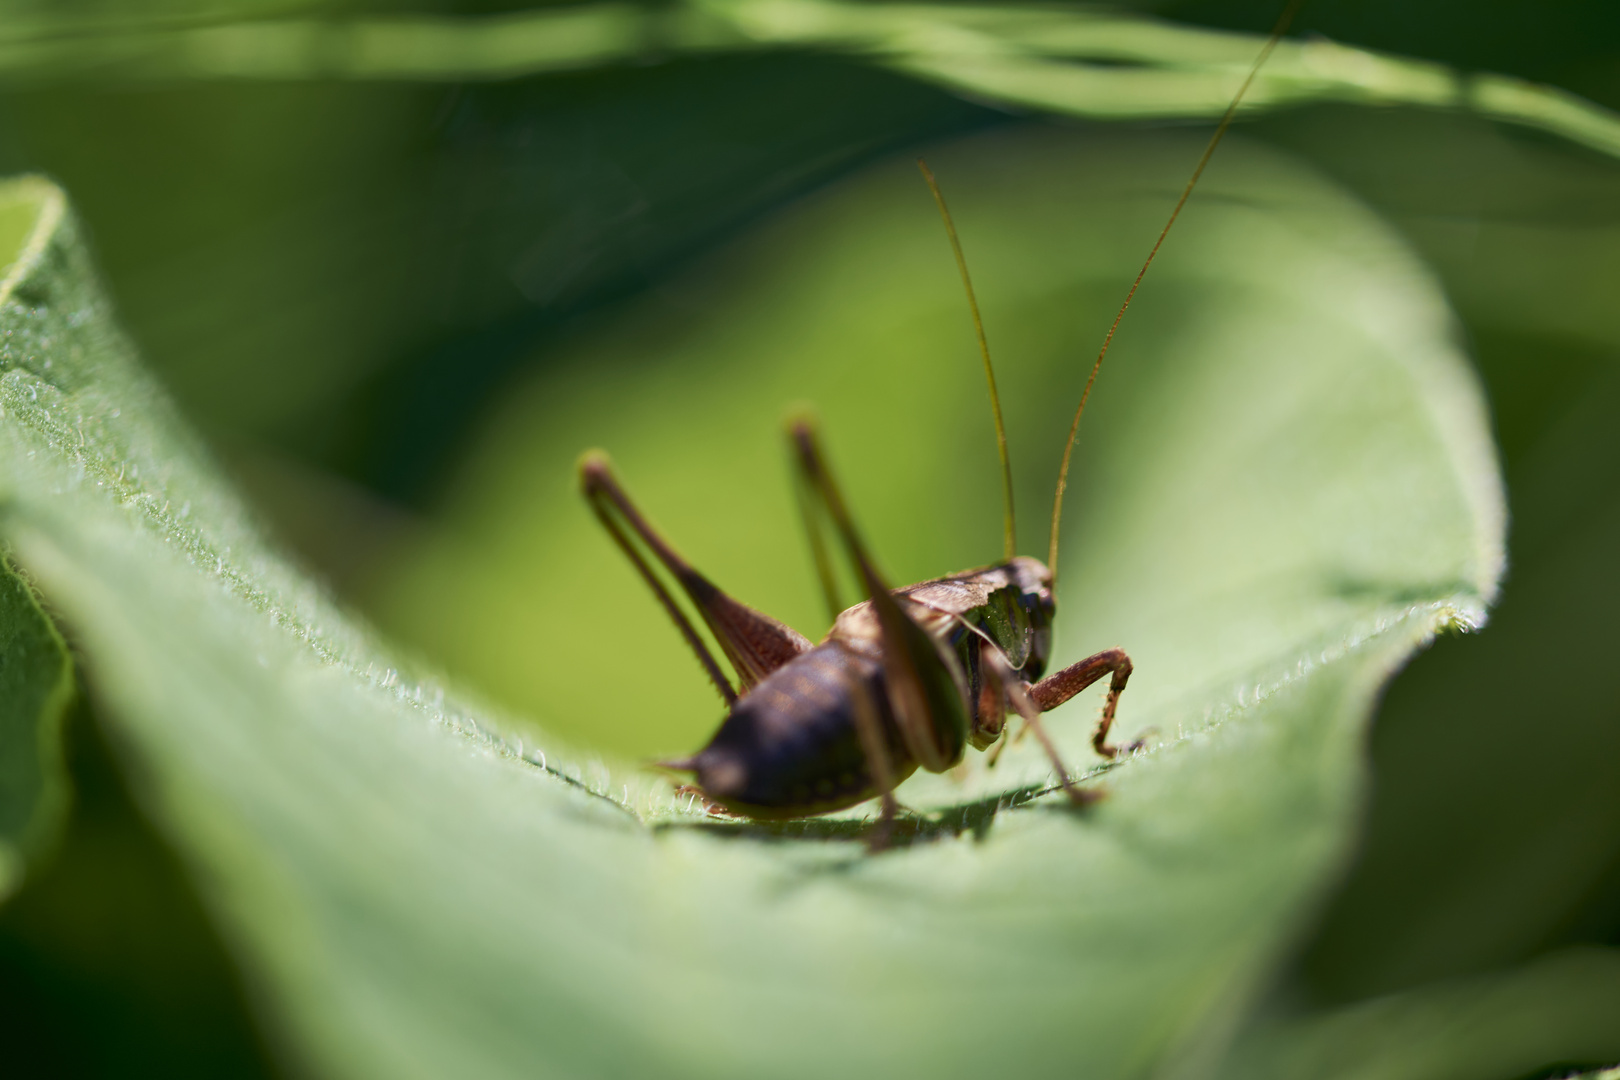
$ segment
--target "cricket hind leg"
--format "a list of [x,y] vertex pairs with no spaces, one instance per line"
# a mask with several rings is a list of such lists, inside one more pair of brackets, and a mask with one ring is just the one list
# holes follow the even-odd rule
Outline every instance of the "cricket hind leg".
[[1132,662],[1123,649],[1113,648],[1084,659],[1028,687],[1028,696],[1042,712],[1051,711],[1108,674],[1112,675],[1102,714],[1092,738],[1093,749],[1101,756],[1113,760],[1122,750],[1129,751],[1142,745],[1138,742],[1123,747],[1112,746],[1107,741],[1121,695],[1133,670]]
[[[855,569],[879,624],[884,690],[902,746],[914,761],[930,772],[942,772],[960,760],[967,744],[969,725],[965,677],[922,627],[906,613],[881,577],[856,530],[838,488],[827,469],[810,422],[801,419],[790,425],[789,433],[807,510],[824,512]],[[856,728],[883,803],[883,813],[871,843],[875,850],[887,844],[897,806],[884,743],[885,734],[875,708],[868,702],[856,709]],[[807,513],[812,531],[817,527],[812,513]]]
[[638,539],[682,588],[721,647],[736,674],[743,692],[795,657],[813,647],[809,640],[779,621],[730,597],[690,565],[646,522],[612,474],[606,456],[595,452],[585,455],[579,467],[582,490],[594,513],[651,589],[729,706],[737,700],[738,692],[733,689],[698,634],[635,544]]
[[684,613],[624,530],[611,510],[612,500],[602,497],[607,490],[612,490],[612,480],[604,462],[600,463],[588,459],[581,467],[582,486],[594,512],[603,526],[648,586],[691,650],[714,686],[728,706],[737,702],[737,693]]
[[898,806],[894,791],[893,765],[886,745],[878,706],[867,693],[867,686],[853,685],[849,687],[851,702],[856,721],[857,732],[873,783],[880,793],[881,809],[879,819],[867,839],[868,850],[874,853],[887,849],[892,837]]
[[844,608],[838,589],[836,577],[816,510],[816,494],[802,469],[795,471],[794,485],[802,522],[818,580],[827,608],[830,621],[835,622]]
[[960,761],[968,744],[971,716],[966,676],[952,651],[934,638],[905,608],[884,582],[857,531],[819,449],[812,426],[802,419],[791,427],[790,434],[802,480],[813,493],[817,509],[825,513],[857,573],[876,619],[886,691],[896,727],[908,754],[920,767],[935,773],[943,772]]

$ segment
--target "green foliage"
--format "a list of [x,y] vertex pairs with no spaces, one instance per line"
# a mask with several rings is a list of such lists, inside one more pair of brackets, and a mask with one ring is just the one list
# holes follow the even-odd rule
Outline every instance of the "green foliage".
[[[61,751],[63,716],[73,696],[71,663],[65,644],[9,561],[0,559],[0,901],[11,894],[23,878],[26,857],[37,856],[56,836],[70,797]],[[13,291],[29,269],[27,254],[38,244],[44,206],[54,205],[57,196],[44,185],[23,182],[0,187],[0,290]]]
[[[236,506],[145,385],[88,279],[70,218],[48,231],[5,314],[17,360],[1,382],[8,423],[9,535],[83,638],[110,721],[146,762],[145,803],[200,877],[206,898],[271,999],[280,1034],[324,1070],[428,1074],[521,1072],[537,1060],[572,1069],[819,1073],[835,1067],[989,1068],[996,1063],[1125,1075],[1164,1060],[1213,1053],[1345,848],[1356,802],[1356,737],[1380,681],[1438,625],[1479,620],[1498,565],[1499,502],[1478,403],[1422,271],[1361,212],[1286,165],[1237,152],[1211,190],[1240,184],[1247,201],[1207,215],[1164,269],[1161,293],[1183,311],[1124,355],[1111,413],[1085,449],[1098,475],[1076,546],[1066,636],[1118,634],[1156,676],[1133,688],[1133,728],[1158,727],[1152,750],[1113,771],[1103,807],[1079,818],[1031,792],[1046,771],[1030,753],[957,789],[942,781],[906,797],[927,813],[910,848],[876,860],[845,843],[738,841],[633,773],[597,770],[541,741],[525,762],[412,682],[254,543]],[[681,342],[663,379],[641,358],[642,385],[704,396],[773,340],[840,356],[809,334],[814,323],[864,331],[842,351],[871,420],[890,416],[880,359],[936,364],[955,349],[896,350],[894,340],[938,323],[933,296],[869,304],[873,243],[906,268],[925,233],[889,213],[898,187],[886,176],[837,194],[683,290],[676,336],[658,312],[613,326],[607,342]],[[1113,198],[1110,218],[1057,214],[1080,160],[1063,141],[1013,139],[937,161],[961,181],[963,222],[982,204],[1008,248],[986,245],[984,278],[1021,266],[1027,350],[1056,362],[1063,352],[1038,314],[1070,304],[1075,281],[1050,281],[1037,255],[1094,250],[1104,266],[1158,199]],[[906,411],[927,421],[888,444],[887,469],[851,472],[853,497],[864,510],[915,479],[929,447],[896,453],[914,435],[948,448],[971,394],[946,388]],[[1153,192],[1187,147],[1120,144],[1090,184]],[[954,1019],[964,985],[1003,1005],[1006,1043],[987,1042]],[[635,429],[646,413],[589,387],[565,409],[578,424],[593,401],[605,434]],[[897,434],[826,403],[839,456]],[[609,594],[568,622],[587,643],[614,633],[623,613]],[[704,471],[770,420],[683,444]],[[881,547],[908,511],[867,512]],[[839,295],[866,304],[866,318],[826,319]],[[1082,761],[1084,726],[1068,724],[1060,743]],[[1206,281],[1217,258],[1215,296],[1179,283]],[[773,258],[798,235],[799,259]]]
[[183,867],[151,825],[131,804],[120,778],[122,768],[98,731],[82,694],[68,719],[68,758],[73,780],[72,813],[56,846],[31,872],[25,887],[0,910],[0,1037],[10,1074],[34,1077],[158,1075],[177,1078],[254,1077],[272,1072],[244,1009],[240,972],[234,971]]
[[1440,978],[1489,973],[1558,945],[1618,941],[1620,747],[1616,687],[1610,672],[1610,614],[1620,598],[1620,577],[1613,560],[1620,453],[1609,418],[1617,404],[1613,360],[1620,324],[1605,298],[1620,280],[1613,256],[1620,178],[1612,165],[1557,146],[1512,138],[1485,125],[1412,115],[1381,119],[1344,116],[1330,126],[1280,119],[1268,132],[1360,190],[1416,244],[1464,318],[1479,368],[1487,382],[1509,490],[1511,571],[1488,635],[1443,642],[1395,681],[1382,708],[1373,746],[1379,783],[1364,854],[1305,961],[1309,980],[1328,1000],[1343,1002]]
[[[707,819],[634,761],[697,746],[719,714],[677,641],[578,505],[568,468],[584,445],[606,445],[658,524],[724,586],[813,633],[821,624],[776,445],[787,406],[813,401],[864,528],[897,581],[980,563],[998,551],[996,469],[968,325],[937,219],[897,144],[1000,123],[992,112],[860,63],[991,101],[1091,117],[1208,115],[1222,106],[1257,42],[1134,20],[1014,9],[741,3],[567,8],[482,22],[264,9],[271,22],[220,24],[189,8],[125,34],[87,7],[72,34],[46,9],[0,47],[12,158],[47,162],[82,198],[128,320],[195,420],[231,450],[277,446],[434,509],[354,541],[327,521],[379,520],[351,490],[273,466],[270,509],[320,563],[393,635],[516,711],[459,703],[278,557],[114,324],[75,218],[48,184],[17,181],[0,201],[0,238],[18,251],[0,308],[0,530],[83,654],[97,719],[141,809],[89,793],[64,846],[0,917],[0,995],[106,1021],[89,1072],[180,1054],[233,1071],[259,1052],[234,1011],[238,977],[281,1063],[336,1075],[970,1073],[1510,1077],[1620,1058],[1607,1022],[1620,1004],[1612,950],[1538,952],[1613,937],[1613,694],[1604,670],[1617,453],[1604,421],[1612,395],[1612,164],[1464,118],[1324,109],[1280,115],[1224,148],[1129,319],[1085,425],[1061,568],[1059,658],[1122,643],[1138,661],[1120,725],[1148,749],[1086,779],[1109,796],[1084,816],[1065,810],[1034,747],[907,786],[902,850],[868,859],[856,843],[860,815],[770,831]],[[929,148],[963,230],[1009,405],[1025,550],[1038,550],[1056,450],[1089,352],[1199,147],[1199,137],[1029,127]],[[1457,105],[1610,149],[1614,120],[1556,92],[1313,43],[1282,50],[1254,100]],[[22,637],[52,662],[4,666],[50,707],[21,715],[30,753],[3,758],[31,792],[28,857],[43,855],[62,801],[54,735],[71,687],[59,641],[10,576]],[[1366,726],[1383,683],[1435,630],[1480,622],[1502,566],[1501,482],[1478,396],[1445,302],[1456,305],[1488,386],[1515,519],[1514,577],[1489,633],[1448,637],[1396,680],[1373,743],[1379,782],[1366,849],[1354,861]],[[1070,761],[1085,765],[1090,698],[1050,723]],[[705,258],[691,259],[779,202],[851,174]],[[94,945],[103,924],[184,946],[145,954]],[[544,71],[548,77],[444,92],[431,82]],[[119,784],[93,754],[74,768],[85,793]],[[212,1050],[181,1035],[187,1015],[221,1035]],[[634,69],[651,42],[688,60]],[[764,45],[845,54],[751,58]],[[194,899],[230,950],[227,974]]]
[[[103,19],[47,19],[0,50],[0,77],[28,81],[91,73],[130,80],[219,79],[492,80],[628,63],[650,55],[702,55],[775,48],[849,53],[923,80],[1002,103],[1073,115],[1113,118],[1220,115],[1252,62],[1255,43],[1247,37],[1160,24],[1138,17],[1030,6],[894,5],[816,0],[691,0],[675,4],[598,3],[549,7],[476,18],[397,14],[382,18],[197,18],[131,24]],[[1609,118],[1576,97],[1490,75],[1462,76],[1439,65],[1376,54],[1320,40],[1281,43],[1248,94],[1251,106],[1337,101],[1469,108],[1483,115],[1542,128],[1612,153],[1620,149],[1620,133]]]
[[[1620,1053],[1620,1036],[1615,1029],[1615,1005],[1620,999],[1620,960],[1612,950],[1580,950],[1556,954],[1508,974],[1428,986],[1291,1022],[1260,1023],[1227,1064],[1225,1075],[1256,1079],[1306,1076],[1354,1080],[1504,1080],[1545,1073],[1551,1064],[1614,1060]],[[1593,1080],[1614,1075],[1606,1069]]]
[[23,875],[25,857],[35,854],[54,838],[70,798],[61,757],[61,729],[64,712],[72,698],[72,667],[62,640],[11,566],[0,562],[0,900],[15,890]]

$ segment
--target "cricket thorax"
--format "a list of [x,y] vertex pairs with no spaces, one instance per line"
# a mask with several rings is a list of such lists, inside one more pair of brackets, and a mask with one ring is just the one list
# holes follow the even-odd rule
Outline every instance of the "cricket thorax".
[[[951,575],[895,590],[908,615],[936,639],[955,648],[969,677],[979,664],[973,642],[988,639],[1002,651],[1013,668],[1031,682],[1043,675],[1049,655],[1054,606],[1049,568],[1036,559],[1020,556],[1001,564]],[[880,639],[879,623],[869,600],[845,610],[838,617],[825,641],[875,642]]]

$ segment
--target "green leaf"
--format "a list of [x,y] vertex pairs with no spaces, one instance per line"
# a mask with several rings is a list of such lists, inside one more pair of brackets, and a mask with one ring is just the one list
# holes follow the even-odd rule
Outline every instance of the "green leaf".
[[39,855],[57,835],[70,798],[61,745],[63,718],[73,695],[72,666],[65,645],[29,590],[7,562],[0,561],[0,901],[11,894],[23,878],[26,861]]
[[[1507,974],[1431,985],[1295,1021],[1276,1021],[1245,1033],[1223,1075],[1258,1080],[1304,1077],[1337,1080],[1504,1080],[1620,1058],[1620,1031],[1614,1021],[1620,1010],[1620,949],[1584,949],[1551,955]],[[1601,1080],[1609,1071],[1591,1074]]]
[[[1326,915],[1302,965],[1316,999],[1337,1003],[1404,990],[1424,981],[1497,971],[1562,943],[1612,941],[1620,918],[1620,730],[1609,626],[1620,599],[1620,434],[1611,420],[1620,406],[1620,375],[1614,364],[1620,313],[1608,300],[1620,286],[1615,239],[1620,222],[1620,167],[1567,146],[1529,141],[1478,122],[1410,114],[1310,122],[1303,117],[1268,123],[1269,134],[1303,150],[1370,200],[1414,242],[1458,309],[1492,402],[1493,422],[1509,488],[1511,573],[1486,635],[1442,642],[1395,679],[1380,708],[1373,748],[1377,787],[1356,867]],[[1530,664],[1543,677],[1503,677]],[[1459,205],[1472,208],[1466,226],[1454,212]]]
[[[22,24],[0,47],[0,80],[28,82],[90,76],[101,79],[488,81],[630,63],[651,58],[781,49],[845,53],[976,98],[1065,115],[1116,118],[1220,116],[1256,56],[1261,38],[1079,8],[1013,5],[893,4],[831,0],[687,0],[683,3],[640,4],[614,1],[459,17],[396,13],[384,18],[213,18],[124,20],[57,18]],[[1249,108],[1327,102],[1468,109],[1480,115],[1547,131],[1611,155],[1620,152],[1620,123],[1614,115],[1568,92],[1497,75],[1459,73],[1437,63],[1359,49],[1321,39],[1281,42],[1246,96]]]
[[90,701],[78,694],[67,717],[67,757],[73,792],[72,812],[47,858],[30,867],[24,886],[0,910],[0,983],[8,1074],[23,1076],[161,1076],[182,1080],[229,1076],[241,1080],[270,1075],[262,1040],[255,1038],[241,982],[192,884],[167,843],[133,805]]
[[[1133,1075],[1213,1057],[1346,852],[1359,799],[1361,734],[1382,680],[1437,629],[1480,622],[1501,565],[1501,496],[1480,402],[1436,287],[1380,222],[1290,159],[1234,145],[1210,174],[1132,313],[1087,419],[1062,568],[1060,659],[1120,642],[1138,662],[1121,725],[1149,746],[1107,773],[1107,798],[1086,815],[1067,810],[1042,759],[1025,744],[997,768],[907,785],[909,846],[868,858],[847,821],[769,832],[713,821],[636,768],[586,759],[531,724],[458,707],[332,607],[256,539],[246,514],[136,364],[94,285],[70,215],[56,223],[1,306],[3,532],[73,626],[146,808],[182,853],[290,1056],[324,1073],[404,1076],[559,1073],[783,1076],[909,1072]],[[623,731],[622,750],[655,738],[689,748],[719,711],[572,493],[570,463],[588,441],[608,445],[657,520],[725,587],[807,626],[814,606],[774,446],[780,412],[796,397],[816,400],[851,501],[886,569],[899,579],[960,568],[997,551],[996,467],[965,313],[927,192],[900,161],[826,194],[634,307],[609,312],[551,374],[511,399],[465,472],[443,532],[398,573],[392,620],[497,686],[542,688],[533,714],[556,732]],[[953,203],[1003,368],[1029,536],[1091,348],[1199,148],[1181,137],[1118,139],[1035,131],[964,143],[929,156]],[[1087,767],[1087,704],[1050,724],[1071,762]]]
[[[57,835],[70,797],[61,746],[63,718],[73,695],[72,664],[62,640],[8,560],[0,558],[0,901],[11,894],[22,880],[27,859],[37,856]],[[0,187],[0,290],[9,290],[26,271],[26,256],[37,235],[42,213],[60,198],[48,185],[24,182]]]

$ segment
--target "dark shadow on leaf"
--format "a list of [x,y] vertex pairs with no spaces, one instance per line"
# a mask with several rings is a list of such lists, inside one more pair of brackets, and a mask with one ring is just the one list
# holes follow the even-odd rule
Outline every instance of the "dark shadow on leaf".
[[[977,800],[927,812],[913,811],[903,806],[891,830],[884,850],[901,850],[917,845],[969,835],[976,841],[985,840],[996,817],[1004,812],[1027,808],[1082,817],[1089,808],[1076,806],[1066,799],[1042,800],[1063,790],[1058,784],[1029,785]],[[659,823],[653,827],[655,832],[679,829],[695,830],[727,839],[774,843],[806,841],[868,841],[877,825],[874,818],[800,818],[782,821],[763,821],[713,815],[702,819]],[[1116,766],[1112,761],[1075,778],[1077,785],[1095,779]]]

